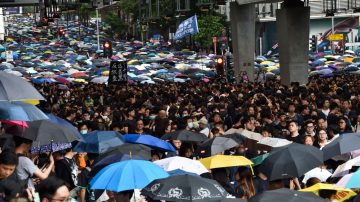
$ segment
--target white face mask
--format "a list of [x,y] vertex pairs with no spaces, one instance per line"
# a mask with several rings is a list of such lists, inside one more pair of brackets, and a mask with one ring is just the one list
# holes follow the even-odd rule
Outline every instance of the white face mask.
[[188,126],[190,129],[193,128],[194,124],[193,126],[193,122],[189,122],[191,123],[188,123]]
[[83,134],[87,134],[88,130],[80,130],[80,133]]

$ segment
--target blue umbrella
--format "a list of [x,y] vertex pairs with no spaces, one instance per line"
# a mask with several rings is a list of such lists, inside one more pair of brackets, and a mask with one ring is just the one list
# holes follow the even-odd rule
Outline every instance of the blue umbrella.
[[345,185],[345,188],[360,188],[360,169],[359,169],[354,173],[353,173],[349,180]]
[[111,149],[116,147],[125,143],[123,136],[119,133],[115,131],[97,131],[97,130],[89,133],[84,137],[84,141],[79,142],[76,146],[75,145],[74,151],[79,152],[100,153],[98,154],[104,153],[110,150]]
[[144,135],[130,134],[126,134],[125,136],[124,134],[125,141],[131,143],[143,144],[148,146],[152,148],[167,151],[176,152],[175,148],[168,142],[165,141],[150,135]]
[[75,136],[79,138],[81,140],[83,140],[84,139],[79,132],[76,127],[75,128],[72,124],[65,120],[53,114],[49,113],[47,115],[49,119],[49,121],[55,124],[57,124],[65,127],[71,130]]
[[179,169],[175,169],[175,170],[168,171],[168,173],[170,176],[181,175],[188,175],[199,176],[195,173],[189,172]]
[[137,189],[141,189],[148,185],[151,182],[156,179],[166,178],[170,175],[165,172],[162,168],[151,162],[142,160],[128,160],[116,163],[115,163],[108,166],[103,169],[90,181],[91,189],[95,189],[108,190],[116,192],[121,192],[121,191]]
[[11,102],[7,101],[1,101],[0,104],[0,120],[14,120],[29,121],[44,120],[49,118],[39,109],[36,106],[22,102],[18,101]]

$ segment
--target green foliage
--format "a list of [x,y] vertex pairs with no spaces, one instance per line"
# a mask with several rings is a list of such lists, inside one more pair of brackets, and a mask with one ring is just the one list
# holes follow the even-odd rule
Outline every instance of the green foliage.
[[209,15],[206,15],[202,16],[198,16],[198,22],[199,32],[194,36],[194,40],[200,43],[201,48],[207,48],[211,47],[212,43],[212,37],[221,36],[222,32],[225,27],[225,21],[223,17],[221,16]]
[[139,1],[137,0],[120,0],[118,3],[119,7],[128,14],[134,14],[137,18],[139,6]]
[[107,14],[104,20],[105,23],[111,27],[111,29],[107,31],[109,32],[108,34],[112,36],[116,35],[114,34],[119,34],[123,33],[126,29],[126,25],[125,24],[118,16],[118,15],[112,12],[111,12]]

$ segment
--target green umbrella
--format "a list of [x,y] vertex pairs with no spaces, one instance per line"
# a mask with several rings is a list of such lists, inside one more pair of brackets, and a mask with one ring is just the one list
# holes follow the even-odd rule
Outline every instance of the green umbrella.
[[266,153],[261,155],[251,159],[251,160],[254,164],[252,165],[255,166],[260,165],[269,155],[269,153]]

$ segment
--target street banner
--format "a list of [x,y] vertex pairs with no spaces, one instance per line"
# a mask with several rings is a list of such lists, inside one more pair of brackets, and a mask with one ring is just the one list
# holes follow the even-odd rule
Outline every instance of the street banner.
[[111,61],[110,66],[108,83],[111,84],[127,84],[128,80],[127,73],[127,62],[125,61]]
[[174,39],[177,40],[179,40],[187,36],[195,34],[199,32],[198,26],[197,19],[196,15],[193,16],[187,19],[182,22],[181,23],[178,27],[176,31]]

